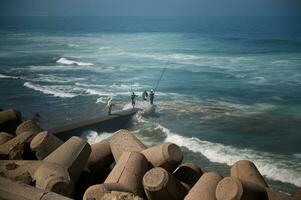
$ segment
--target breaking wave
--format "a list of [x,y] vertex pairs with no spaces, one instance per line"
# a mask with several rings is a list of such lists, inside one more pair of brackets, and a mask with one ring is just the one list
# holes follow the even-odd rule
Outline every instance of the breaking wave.
[[108,137],[112,136],[112,133],[108,133],[104,132],[99,134],[99,133],[95,131],[89,130],[90,131],[86,131],[81,134],[81,138],[85,139],[89,144],[93,144],[101,141],[108,138]]
[[95,64],[86,62],[80,62],[72,60],[62,57],[63,58],[59,58],[56,62],[62,64],[67,65],[71,65],[86,66],[92,66]]
[[55,97],[68,98],[72,98],[78,95],[72,93],[68,93],[58,89],[53,86],[42,86],[38,84],[34,84],[30,82],[25,82],[23,86],[33,90],[41,92],[45,94],[47,94],[51,95]]
[[158,124],[156,128],[159,129],[166,134],[165,142],[172,142],[182,147],[184,147],[195,153],[200,153],[212,162],[220,163],[229,165],[229,166],[233,165],[237,161],[246,159],[253,161],[261,173],[268,178],[279,181],[293,184],[297,186],[301,185],[301,171],[299,170],[301,166],[299,166],[298,162],[288,161],[284,156],[271,154],[266,152],[261,152],[249,149],[239,149],[235,147],[201,140],[193,137],[189,138],[172,132],[168,129],[162,125]]

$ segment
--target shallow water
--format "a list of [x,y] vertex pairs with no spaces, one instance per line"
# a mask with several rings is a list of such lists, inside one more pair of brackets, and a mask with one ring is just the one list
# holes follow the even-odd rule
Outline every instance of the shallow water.
[[[127,106],[131,89],[140,95],[144,89],[149,90],[155,86],[164,67],[166,70],[156,93],[157,116],[147,118],[136,116],[130,129],[147,144],[151,145],[168,141],[180,145],[185,153],[185,160],[195,162],[208,171],[218,171],[226,176],[229,172],[229,165],[240,159],[252,159],[273,188],[290,193],[301,183],[301,122],[301,97],[300,93],[301,83],[301,35],[300,18],[282,18],[256,17],[252,18],[218,17],[189,18],[185,17],[164,18],[154,17],[128,17],[124,18],[112,17],[97,18],[13,17],[2,17],[0,21],[0,107],[5,108],[15,107],[25,113],[25,117],[32,117],[36,112],[41,115],[40,123],[46,128],[52,127],[105,114],[104,106],[109,96],[113,96],[117,110]],[[104,138],[110,134],[92,132],[82,134],[91,142]]]

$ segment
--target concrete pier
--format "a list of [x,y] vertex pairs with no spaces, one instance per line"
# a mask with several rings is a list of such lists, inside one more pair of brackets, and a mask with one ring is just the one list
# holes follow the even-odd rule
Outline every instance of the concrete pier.
[[110,115],[105,116],[94,119],[82,121],[71,124],[64,126],[51,129],[48,132],[53,134],[64,141],[68,139],[72,136],[80,136],[80,134],[84,131],[88,130],[92,130],[106,132],[113,132],[123,128],[126,128],[130,121],[132,117],[137,111],[137,109],[128,109],[130,110],[119,111],[115,112]]

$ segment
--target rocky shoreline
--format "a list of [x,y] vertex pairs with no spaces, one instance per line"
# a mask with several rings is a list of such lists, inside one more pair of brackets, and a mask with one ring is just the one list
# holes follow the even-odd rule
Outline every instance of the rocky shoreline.
[[72,136],[65,142],[43,129],[34,120],[27,120],[23,121],[21,113],[13,109],[0,111],[0,199],[14,200],[19,199],[65,200],[63,199],[106,200],[142,200],[216,200],[294,200],[301,199],[301,193],[300,189],[292,196],[270,189],[266,182],[252,161],[242,160],[235,163],[231,166],[230,176],[226,177],[214,172],[205,172],[198,166],[192,163],[182,163],[183,153],[180,147],[172,143],[164,143],[156,146],[148,147],[139,140],[134,134],[122,129],[116,132],[109,138],[91,145],[84,140],[76,136]]

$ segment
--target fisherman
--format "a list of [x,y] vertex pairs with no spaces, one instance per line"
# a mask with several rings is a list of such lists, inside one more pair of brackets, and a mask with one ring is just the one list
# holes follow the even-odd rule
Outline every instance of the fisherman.
[[135,108],[135,98],[138,97],[134,92],[132,92],[131,99],[131,101],[133,109]]
[[106,107],[108,110],[108,115],[111,115],[112,108],[114,105],[112,102],[112,97],[110,97],[107,103]]
[[148,96],[148,94],[146,90],[142,93],[142,97],[144,101],[146,101]]
[[153,105],[154,95],[154,91],[155,90],[151,89],[150,94],[150,104]]

